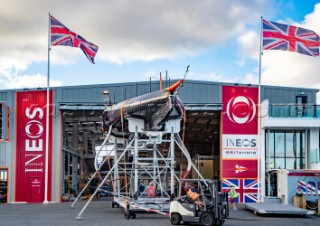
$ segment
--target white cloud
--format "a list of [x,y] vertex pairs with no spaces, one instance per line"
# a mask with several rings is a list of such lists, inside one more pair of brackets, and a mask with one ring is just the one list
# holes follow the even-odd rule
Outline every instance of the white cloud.
[[[36,88],[40,87],[43,88],[47,86],[47,76],[46,76],[39,74],[36,74],[32,75],[28,75],[14,76],[5,79],[0,77],[0,85],[6,87],[10,89],[25,88]],[[59,81],[58,81],[50,79],[50,87],[60,86],[63,84]]]
[[[157,59],[175,59],[182,56],[194,56],[204,51],[224,43],[228,38],[241,31],[246,23],[256,20],[262,10],[268,5],[267,1],[248,0],[244,2],[233,0],[221,0],[209,1],[187,0],[182,1],[176,0],[137,0],[133,1],[121,0],[93,0],[89,2],[84,0],[71,0],[67,1],[59,0],[30,0],[26,1],[16,0],[2,0],[0,10],[0,17],[2,22],[0,26],[1,33],[0,38],[0,75],[8,77],[15,76],[24,76],[26,70],[33,62],[47,62],[48,40],[48,12],[73,31],[79,34],[89,41],[100,46],[95,61],[104,61],[121,64],[125,62],[138,61],[149,61]],[[70,48],[52,47],[51,58],[51,64],[71,64],[76,62],[79,57],[85,57],[80,49]]]
[[320,59],[296,53],[275,51],[265,51],[262,61],[263,70],[262,77],[262,83],[265,84],[274,85],[295,86],[300,87],[298,86],[312,87],[314,84],[314,82],[319,80],[319,75],[317,71],[319,71],[319,60]]
[[256,32],[252,30],[247,30],[247,31],[239,35],[238,39],[237,37],[237,42],[240,48],[238,53],[240,57],[241,60],[237,61],[239,66],[243,66],[248,58],[253,59],[257,61],[259,60],[260,44],[260,35]]
[[[262,59],[263,72],[262,75],[262,82],[266,84],[274,85],[291,86],[301,87],[320,88],[317,84],[318,84],[319,78],[320,64],[319,57],[312,57],[304,55],[297,53],[282,51],[264,51],[264,55]],[[317,4],[313,13],[306,15],[305,20],[301,24],[295,23],[294,25],[315,31],[320,35],[320,4]]]
[[188,75],[188,79],[198,80],[202,80],[214,82],[234,82],[234,80],[232,79],[230,79],[225,76],[221,74],[211,73],[207,74],[195,73],[189,73]]
[[257,76],[254,74],[250,73],[243,76],[239,76],[231,78],[221,74],[210,73],[210,74],[190,73],[189,72],[188,79],[198,80],[202,80],[214,82],[236,83],[247,84],[257,84],[258,82]]

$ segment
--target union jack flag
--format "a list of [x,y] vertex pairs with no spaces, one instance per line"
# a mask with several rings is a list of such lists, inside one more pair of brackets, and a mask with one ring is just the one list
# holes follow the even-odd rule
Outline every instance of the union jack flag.
[[280,50],[297,52],[303,54],[311,56],[319,56],[319,35],[313,31],[302,28],[274,22],[267,21],[263,19],[263,50]]
[[299,188],[303,194],[309,196],[316,196],[316,195],[320,196],[320,181],[318,184],[318,188],[317,190],[316,184],[317,183],[312,181],[306,182],[302,181],[298,181],[298,190],[299,192]]
[[243,203],[257,202],[259,201],[258,194],[258,180],[248,179],[223,179],[222,184],[222,189],[224,192],[228,191],[229,193],[230,185],[234,186],[237,193],[238,193],[238,198],[234,200],[236,201],[234,202]]
[[69,29],[56,19],[52,16],[50,14],[50,19],[51,41],[51,45],[54,46],[62,45],[65,46],[77,47],[81,48],[84,53],[90,62],[94,64],[94,58],[98,50],[98,46],[92,43],[87,41],[82,37]]

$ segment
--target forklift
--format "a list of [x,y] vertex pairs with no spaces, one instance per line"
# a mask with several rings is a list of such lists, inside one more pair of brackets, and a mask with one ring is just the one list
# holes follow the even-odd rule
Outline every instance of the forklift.
[[[207,226],[219,226],[224,224],[226,218],[229,217],[228,194],[227,192],[219,192],[218,185],[219,181],[202,179],[186,179],[180,181],[179,184],[177,193],[178,193],[177,197],[173,198],[170,204],[170,217],[172,225],[179,225],[182,220],[185,224],[192,223],[198,223]],[[199,195],[196,201],[191,199],[189,192],[192,186],[190,187],[191,182],[196,188]],[[182,192],[186,193],[185,195],[181,195]]]

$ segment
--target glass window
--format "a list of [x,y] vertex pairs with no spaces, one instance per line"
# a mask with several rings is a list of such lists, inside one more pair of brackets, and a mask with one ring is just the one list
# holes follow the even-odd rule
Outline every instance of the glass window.
[[[288,131],[273,130],[269,130],[266,134],[266,142],[268,142],[268,145],[266,145],[266,157],[265,155],[266,163],[266,169],[303,169],[305,166],[305,131],[294,130]],[[270,159],[268,159],[268,155],[270,152]]]
[[301,157],[302,151],[301,147],[303,147],[300,145],[304,145],[302,141],[301,142],[302,131],[298,131],[295,135],[296,149],[296,157]]
[[286,157],[297,157],[297,153],[296,138],[296,133],[290,132],[286,132],[286,148],[285,146],[286,150]]
[[285,155],[285,137],[283,132],[279,133],[275,133],[275,156],[278,157],[284,157]]
[[[274,158],[272,157],[270,157],[270,163],[267,157],[266,160],[266,168],[269,169],[270,168],[271,169],[275,169]],[[269,167],[268,165],[269,163]]]
[[300,158],[300,163],[299,161],[300,167],[300,169],[305,169],[305,158]]
[[305,145],[306,147],[305,143],[306,145],[305,140],[305,133],[304,131],[300,133],[300,137],[301,141],[300,146],[300,157],[305,157]]
[[266,141],[265,147],[266,145],[265,151],[266,149],[265,155],[266,160],[270,154],[270,157],[274,157],[274,132],[269,130],[269,132],[267,129],[265,136],[265,143]]
[[295,158],[286,158],[286,169],[299,169],[299,168],[298,164],[299,165],[297,161],[299,160]]
[[[268,138],[267,141],[269,142],[268,149],[270,156],[270,157],[274,157],[274,131],[269,131],[271,132],[267,133],[268,134]],[[267,155],[268,157],[268,154]]]
[[285,158],[275,158],[275,168],[278,169],[285,169]]

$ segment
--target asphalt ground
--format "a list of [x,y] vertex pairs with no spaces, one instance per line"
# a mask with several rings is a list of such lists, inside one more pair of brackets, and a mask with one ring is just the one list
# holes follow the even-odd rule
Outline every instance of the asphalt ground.
[[[82,226],[93,226],[97,225],[112,226],[123,226],[127,225],[134,226],[166,226],[171,225],[169,217],[157,214],[138,213],[135,219],[130,219],[128,220],[124,218],[124,212],[122,208],[112,208],[111,201],[109,200],[105,201],[93,201],[84,212],[82,215],[82,220],[76,220],[76,216],[80,213],[81,208],[85,205],[85,201],[79,201],[77,204],[75,209],[70,208],[71,203],[67,202],[52,204],[0,204],[0,226],[14,226],[18,225],[31,226],[51,226],[55,225],[60,226],[69,226],[73,225]],[[238,205],[238,210],[234,212],[230,212],[230,217],[226,221],[224,225],[227,226],[279,226],[316,226],[320,225],[320,217],[308,215],[307,217],[279,216],[257,216],[248,210],[244,210],[243,205]]]

